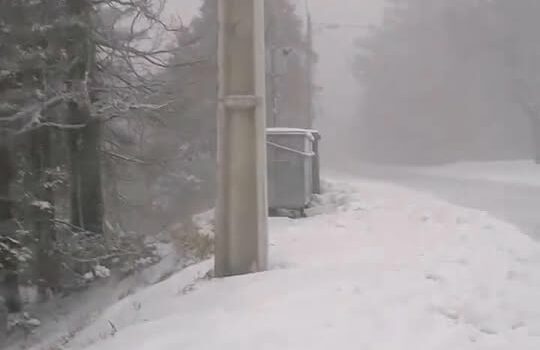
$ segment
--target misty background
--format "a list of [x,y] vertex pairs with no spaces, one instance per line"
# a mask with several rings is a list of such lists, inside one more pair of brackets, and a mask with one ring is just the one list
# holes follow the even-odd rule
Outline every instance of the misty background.
[[[350,126],[356,123],[361,116],[361,101],[359,97],[362,92],[361,86],[352,73],[355,57],[358,51],[355,45],[357,39],[366,35],[369,31],[369,27],[380,24],[384,7],[384,0],[343,0],[333,3],[323,0],[293,0],[289,2],[295,7],[295,12],[304,25],[306,20],[306,3],[311,11],[313,23],[313,46],[318,58],[315,68],[314,80],[317,90],[314,103],[315,121],[315,127],[321,130],[324,137],[324,146],[322,152],[324,159],[324,166],[336,165],[337,159],[345,160],[348,156],[340,157],[351,147],[355,147],[352,141],[356,139],[355,135],[350,135]],[[181,16],[183,22],[188,23],[198,12],[199,0],[173,0],[168,2],[167,9],[169,16],[176,17]]]
[[[127,2],[117,0],[56,2],[36,0],[29,2],[0,2],[0,294],[6,296],[7,311],[15,315],[29,305],[80,292],[112,276],[137,286],[136,273],[161,263],[184,267],[213,255],[212,215],[216,194],[217,24],[217,0],[183,0]],[[271,127],[317,128],[321,133],[322,168],[346,171],[356,176],[390,181],[434,193],[457,204],[481,209],[514,223],[531,235],[540,235],[540,220],[535,210],[540,204],[540,186],[492,181],[486,176],[500,171],[513,178],[513,169],[534,178],[540,161],[540,45],[538,41],[540,4],[537,0],[266,0],[267,124]],[[474,179],[463,178],[463,169],[442,169],[443,176],[426,172],[427,166],[457,164],[479,161]],[[24,328],[14,338],[25,338]]]
[[[323,152],[325,166],[335,166],[353,160],[378,163],[431,164],[461,161],[527,159],[534,158],[533,126],[522,97],[516,95],[516,87],[515,78],[508,76],[510,48],[504,46],[512,34],[503,28],[511,13],[498,2],[489,5],[473,2],[423,1],[343,0],[331,3],[323,0],[293,0],[299,19],[306,20],[306,4],[312,14],[314,50],[318,57],[314,82],[317,88],[314,104],[315,114],[315,127],[321,130],[325,140]],[[169,2],[169,11],[181,13],[186,22],[196,13],[199,0]],[[363,54],[372,50],[372,62],[368,63]],[[498,11],[508,14],[504,19]]]

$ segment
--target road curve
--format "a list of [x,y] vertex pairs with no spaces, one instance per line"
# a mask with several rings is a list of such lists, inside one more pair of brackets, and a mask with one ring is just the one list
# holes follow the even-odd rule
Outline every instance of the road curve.
[[421,168],[406,168],[357,164],[350,164],[346,166],[342,166],[334,170],[359,177],[394,183],[420,191],[430,193],[435,196],[457,205],[485,211],[498,218],[518,226],[521,230],[535,239],[540,240],[540,187],[476,179],[470,179],[456,178],[451,176],[435,175],[423,173]]

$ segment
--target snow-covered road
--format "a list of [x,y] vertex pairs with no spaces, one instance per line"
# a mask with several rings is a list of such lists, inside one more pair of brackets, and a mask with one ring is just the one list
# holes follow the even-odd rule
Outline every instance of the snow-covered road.
[[522,162],[516,165],[517,172],[514,176],[507,167],[497,166],[489,163],[480,168],[477,164],[468,168],[464,167],[416,168],[372,166],[363,164],[355,164],[351,162],[346,166],[341,166],[340,171],[356,176],[390,182],[432,194],[442,199],[455,204],[488,212],[499,219],[513,223],[536,240],[540,240],[540,171],[530,172],[531,164],[526,167]]
[[185,270],[160,283],[126,297],[108,309],[65,345],[64,349],[112,350],[267,349],[326,349],[505,350],[509,349],[536,350],[540,348],[540,246],[513,226],[499,221],[484,213],[451,205],[422,194],[384,184],[344,179],[330,185],[310,218],[300,220],[276,219],[271,221],[271,272],[225,279],[208,280],[204,276],[212,263],[207,262]]

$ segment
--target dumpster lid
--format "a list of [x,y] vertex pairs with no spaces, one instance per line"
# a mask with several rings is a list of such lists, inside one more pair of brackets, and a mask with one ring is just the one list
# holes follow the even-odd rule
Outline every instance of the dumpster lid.
[[267,128],[267,134],[274,135],[304,135],[310,138],[314,138],[318,136],[319,132],[316,130],[311,129],[291,128],[277,127],[273,127],[275,128]]

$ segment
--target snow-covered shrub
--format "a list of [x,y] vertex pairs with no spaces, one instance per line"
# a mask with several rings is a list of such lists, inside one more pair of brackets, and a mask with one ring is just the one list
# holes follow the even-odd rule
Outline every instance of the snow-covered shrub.
[[200,261],[210,257],[214,250],[214,211],[213,210],[195,215],[190,219],[185,220],[184,222],[173,225],[168,230],[172,240],[176,247],[179,254],[186,259],[196,261]]
[[66,267],[63,272],[65,288],[70,289],[77,289],[85,286],[94,281],[108,278],[116,271],[124,275],[143,268],[157,262],[159,258],[155,247],[144,235],[133,233],[119,233],[99,235],[75,230],[64,227],[62,237],[56,244],[55,248],[62,258]]

